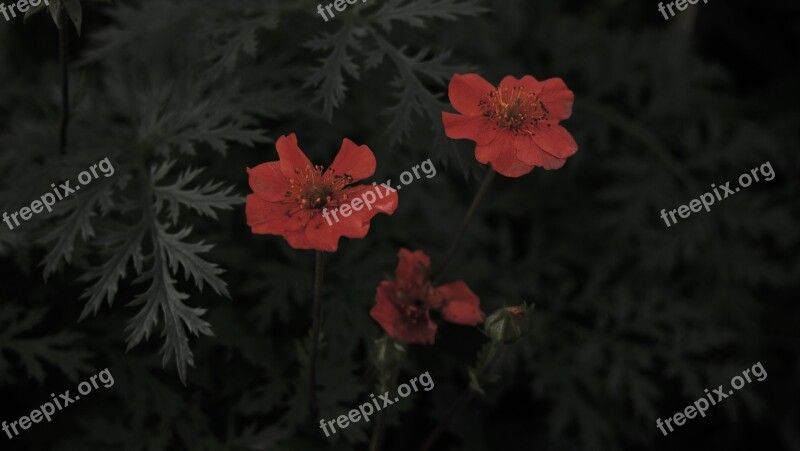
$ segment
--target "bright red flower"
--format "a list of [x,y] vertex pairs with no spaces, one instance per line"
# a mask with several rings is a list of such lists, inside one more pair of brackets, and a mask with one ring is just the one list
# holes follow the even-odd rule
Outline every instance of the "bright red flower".
[[399,261],[395,273],[396,281],[381,281],[376,292],[376,303],[369,313],[391,337],[406,343],[433,344],[437,326],[430,318],[431,309],[440,310],[445,320],[460,325],[476,325],[483,321],[483,314],[480,309],[479,299],[462,280],[434,288],[428,279],[429,259],[422,251],[412,252],[402,247],[398,253]]
[[[344,139],[341,147],[331,166],[323,172],[323,167],[313,165],[298,146],[295,134],[279,137],[276,146],[280,160],[261,164],[252,169],[248,167],[249,183],[254,193],[247,196],[246,209],[247,222],[253,233],[282,235],[293,248],[300,249],[311,249],[333,252],[337,250],[339,237],[362,238],[368,233],[371,219],[379,212],[391,215],[398,206],[398,194],[373,185],[351,185],[352,183],[372,176],[377,163],[372,152],[366,145],[358,146],[348,139]],[[362,201],[360,210],[350,209],[351,214],[346,217],[339,212],[335,221],[331,220],[332,211],[371,190],[376,199],[369,209],[364,207]],[[323,220],[323,212],[329,219]]]
[[476,143],[475,156],[480,163],[490,163],[495,171],[507,177],[518,177],[528,173],[535,167],[554,169],[562,167],[568,157],[577,152],[578,146],[570,133],[558,123],[570,117],[574,95],[560,78],[552,78],[541,82],[528,75],[519,80],[511,76],[504,77],[497,89],[477,74],[455,74],[449,83],[449,97],[452,105],[460,114],[443,113],[443,122],[447,136],[454,139],[470,139]]

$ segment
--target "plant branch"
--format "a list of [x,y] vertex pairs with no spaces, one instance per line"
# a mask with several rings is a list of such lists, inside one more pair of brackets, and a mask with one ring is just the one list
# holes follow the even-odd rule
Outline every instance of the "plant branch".
[[324,256],[322,251],[316,251],[314,294],[312,312],[312,340],[310,358],[309,384],[310,406],[310,410],[313,421],[319,416],[319,408],[316,393],[316,363],[319,343],[319,339],[321,324],[321,295],[323,279],[324,261]]
[[59,35],[61,76],[62,85],[61,100],[62,106],[60,127],[59,134],[59,150],[61,155],[66,155],[67,135],[67,131],[69,120],[69,75],[68,71],[69,59],[69,20],[67,15],[66,8],[62,3],[59,7],[59,11],[58,15],[59,21]]

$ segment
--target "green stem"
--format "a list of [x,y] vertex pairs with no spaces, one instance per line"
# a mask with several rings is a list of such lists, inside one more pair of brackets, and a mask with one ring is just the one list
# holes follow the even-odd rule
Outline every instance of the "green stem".
[[62,3],[59,7],[58,17],[59,19],[59,33],[60,55],[61,79],[62,83],[61,96],[62,109],[59,134],[59,150],[61,155],[66,155],[67,137],[67,131],[69,120],[69,75],[68,71],[69,59],[69,22],[65,6]]
[[[382,446],[383,436],[385,428],[385,423],[386,419],[385,415],[385,411],[382,410],[378,412],[374,429],[370,445],[370,451],[379,451]],[[389,390],[389,385],[393,386],[396,384],[397,372],[396,370],[388,377],[382,376],[382,382],[379,391],[384,392]]]
[[430,280],[433,281],[442,274],[457,250],[469,224],[474,216],[478,206],[482,199],[485,195],[497,172],[490,168],[484,179],[478,192],[472,202],[461,225],[441,263],[430,273]]
[[[418,451],[429,451],[439,438],[444,431],[463,410],[471,400],[475,397],[476,393],[470,386],[462,394],[459,399],[447,413],[437,427],[428,437],[424,443]],[[505,351],[505,346],[501,344],[496,348],[492,357],[479,374],[477,379],[479,383],[483,382],[486,378],[490,376],[494,368]]]
[[319,339],[321,324],[321,295],[323,280],[324,260],[322,251],[316,251],[315,277],[312,319],[312,338],[310,358],[309,384],[310,408],[313,421],[319,416],[319,410],[316,392],[317,387],[316,380],[316,365],[319,343]]

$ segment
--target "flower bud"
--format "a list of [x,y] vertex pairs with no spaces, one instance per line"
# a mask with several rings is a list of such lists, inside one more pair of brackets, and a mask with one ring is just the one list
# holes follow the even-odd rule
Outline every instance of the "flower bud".
[[405,358],[406,354],[406,350],[405,346],[397,342],[387,335],[375,340],[375,345],[373,357],[376,367],[382,371],[391,371],[401,364]]
[[493,341],[505,343],[514,343],[524,336],[528,330],[527,308],[521,307],[508,307],[500,309],[489,316],[485,321],[485,331]]

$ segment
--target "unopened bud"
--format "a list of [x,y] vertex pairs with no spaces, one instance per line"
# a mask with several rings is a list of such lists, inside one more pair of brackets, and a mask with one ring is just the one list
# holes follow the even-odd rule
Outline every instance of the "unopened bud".
[[406,354],[406,350],[405,346],[397,342],[387,335],[375,340],[375,345],[373,357],[377,368],[382,371],[390,371],[394,369],[404,361]]
[[528,329],[527,309],[518,307],[507,307],[498,310],[489,316],[485,322],[485,330],[493,342],[512,343],[517,341],[527,333]]

